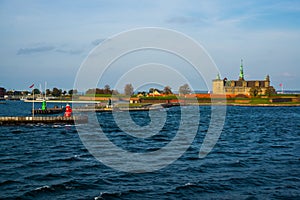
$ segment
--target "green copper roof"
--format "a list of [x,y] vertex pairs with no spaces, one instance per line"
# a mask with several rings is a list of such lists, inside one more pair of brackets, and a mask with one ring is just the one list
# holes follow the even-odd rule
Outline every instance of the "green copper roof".
[[241,59],[240,71],[239,78],[240,79],[244,80],[244,76],[243,67],[243,60]]

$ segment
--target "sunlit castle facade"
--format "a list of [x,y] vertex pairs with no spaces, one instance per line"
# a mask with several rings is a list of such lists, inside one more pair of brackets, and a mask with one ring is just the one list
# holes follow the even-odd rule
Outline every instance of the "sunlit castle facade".
[[237,80],[227,80],[227,78],[221,79],[219,75],[217,75],[217,78],[213,80],[213,93],[216,94],[227,94],[240,95],[238,94],[247,95],[251,96],[251,89],[253,90],[252,91],[256,89],[258,91],[258,95],[264,95],[268,93],[268,91],[275,91],[273,87],[271,86],[270,85],[270,78],[268,74],[265,79],[266,80],[254,80],[246,81],[244,78],[243,61],[241,60],[240,70],[239,79]]

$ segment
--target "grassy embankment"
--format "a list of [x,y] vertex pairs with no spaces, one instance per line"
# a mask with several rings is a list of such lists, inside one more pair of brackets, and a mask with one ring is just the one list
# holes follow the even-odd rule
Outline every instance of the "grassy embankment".
[[[226,104],[229,105],[234,105],[238,104],[245,105],[300,105],[300,95],[290,95],[292,94],[286,95],[288,94],[284,95],[277,94],[279,95],[273,95],[269,97],[267,96],[260,96],[248,98],[243,98],[237,97],[227,98],[226,100]],[[181,103],[192,104],[198,103],[199,105],[203,105],[210,104],[212,99],[210,98],[197,98],[197,101],[195,101],[195,98],[187,98],[181,97],[177,98],[174,94],[174,96],[149,97],[145,97],[141,99],[149,103],[153,102],[154,103],[160,101],[158,100],[164,101],[171,100],[171,102],[175,100],[177,100],[181,102]],[[290,101],[288,102],[272,102],[272,99],[290,99]],[[220,98],[214,98],[214,102],[216,102],[225,103],[224,99]]]
[[[300,102],[295,101],[285,102],[271,102],[271,99],[283,98],[288,98],[297,99],[299,100],[300,96],[300,94],[293,94],[295,95],[287,94],[277,94],[269,97],[267,96],[261,96],[249,98],[242,98],[238,97],[234,98],[235,97],[226,99],[226,104],[229,105],[235,104],[248,105],[284,105],[299,105],[300,103]],[[210,104],[211,102],[211,98],[203,97],[197,98],[197,102],[195,98],[185,98],[184,96],[180,97],[179,97],[175,95],[169,95],[167,96],[145,97],[140,98],[141,102],[140,103],[136,103],[130,104],[129,107],[140,107],[150,105],[148,104],[165,103],[169,102],[172,103],[179,102],[189,104],[196,104],[198,103],[199,105],[206,104]],[[84,95],[84,97],[97,97],[104,98],[104,100],[99,100],[99,102],[106,103],[107,103],[107,99],[112,97],[112,95],[108,94],[86,94],[88,95]],[[120,95],[113,95],[113,97],[123,99],[127,98],[129,97],[122,94],[118,94]],[[73,98],[71,97],[67,97],[60,100],[70,100]],[[224,102],[224,99],[217,99],[217,98],[213,100]],[[120,107],[126,106],[127,107],[128,105],[125,105],[119,104]],[[136,95],[135,95],[131,97],[136,97]]]
[[[253,105],[299,105],[300,103],[300,95],[294,94],[296,95],[286,94],[278,94],[267,97],[269,96],[260,96],[248,98],[235,98],[227,99],[229,105],[230,104],[235,104],[233,103],[243,104],[248,105],[246,104]],[[273,102],[271,101],[275,99],[289,99],[292,101],[286,102]],[[296,100],[291,100],[294,99]]]

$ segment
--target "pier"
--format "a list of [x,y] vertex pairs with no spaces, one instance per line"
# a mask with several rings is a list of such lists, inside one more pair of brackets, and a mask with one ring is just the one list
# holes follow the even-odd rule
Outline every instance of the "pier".
[[34,110],[34,114],[57,114],[62,113],[66,110],[63,108],[52,108],[48,109],[44,109],[46,110],[38,109]]
[[61,116],[53,117],[40,117],[20,116],[16,116],[12,117],[0,117],[0,125],[14,125],[33,124],[74,124],[76,120],[76,123],[88,123],[88,117],[86,116],[77,116],[65,117]]
[[121,111],[119,112],[126,111],[143,111],[156,110],[160,110],[163,108],[168,108],[178,106],[180,106],[180,103],[165,103],[161,104],[149,104],[141,106],[135,107],[125,107],[121,106],[109,107],[88,106],[82,107],[73,108],[73,111],[80,112],[116,112]]
[[159,110],[163,108],[164,107],[129,107],[124,107],[104,108],[98,108],[90,107],[92,108],[87,108],[81,107],[83,108],[74,108],[73,111],[78,112],[114,112],[135,111],[144,111],[155,110]]

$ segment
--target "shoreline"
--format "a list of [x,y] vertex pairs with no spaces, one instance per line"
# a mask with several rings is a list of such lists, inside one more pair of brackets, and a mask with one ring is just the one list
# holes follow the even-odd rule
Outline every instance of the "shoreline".
[[248,107],[299,107],[300,105],[300,104],[240,104],[232,103],[234,104],[228,103],[230,104],[226,104],[226,106],[233,106]]
[[[256,103],[258,104],[252,103],[225,103],[222,102],[218,103],[191,103],[181,104],[184,105],[188,106],[190,105],[209,106],[213,105],[214,106],[232,106],[251,107],[299,107],[300,105],[300,103],[274,103],[264,104]],[[99,101],[92,101],[68,100],[61,100],[63,101],[57,100],[49,100],[46,102],[53,103],[69,103],[88,104],[96,104],[101,102]],[[32,103],[34,102],[31,100],[26,100],[25,103]],[[42,101],[40,100],[36,100],[38,101],[33,101],[36,103],[41,103]],[[158,103],[154,103],[152,104],[156,104]]]
[[[48,100],[45,102],[50,103],[91,103],[89,104],[94,103],[99,103],[99,101],[87,101],[71,100]],[[41,103],[44,101],[40,100],[26,100],[22,102],[29,103]]]

